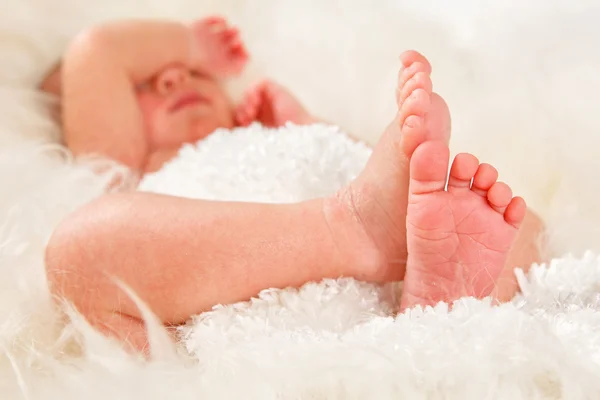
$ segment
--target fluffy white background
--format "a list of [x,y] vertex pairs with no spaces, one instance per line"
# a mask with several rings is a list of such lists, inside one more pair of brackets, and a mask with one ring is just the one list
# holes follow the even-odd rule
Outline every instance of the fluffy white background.
[[[475,318],[439,312],[432,319],[451,321],[431,332],[401,318],[391,330],[397,334],[402,323],[411,324],[402,337],[386,337],[387,318],[341,333],[352,324],[386,312],[372,288],[345,282],[310,289],[333,299],[330,308],[293,295],[273,293],[273,307],[255,306],[276,315],[300,311],[328,333],[297,330],[294,343],[306,343],[289,353],[282,345],[290,337],[256,337],[250,328],[239,341],[235,335],[255,323],[266,329],[264,318],[245,314],[245,306],[220,310],[195,332],[213,347],[191,349],[204,357],[220,349],[224,356],[215,368],[209,361],[187,368],[182,360],[143,365],[136,362],[80,324],[65,330],[58,314],[54,314],[43,276],[43,246],[54,226],[70,210],[98,195],[107,177],[94,177],[84,163],[73,164],[53,142],[58,132],[47,116],[47,100],[32,89],[58,57],[70,36],[86,25],[113,17],[157,17],[188,18],[222,12],[240,26],[254,58],[246,76],[230,86],[235,97],[247,83],[261,76],[273,77],[291,88],[315,113],[372,143],[394,113],[394,87],[399,52],[410,47],[423,51],[433,62],[435,87],[448,100],[454,116],[453,151],[473,151],[483,160],[497,164],[504,178],[544,216],[550,226],[550,247],[554,255],[572,252],[579,256],[587,249],[599,250],[600,211],[596,205],[600,188],[598,150],[598,104],[600,55],[598,50],[600,7],[595,1],[423,1],[418,3],[397,1],[179,0],[168,2],[158,0],[85,2],[80,0],[23,0],[0,4],[0,336],[1,398],[78,398],[82,397],[119,398],[276,397],[265,376],[284,385],[286,394],[308,398],[359,398],[410,395],[414,397],[483,398],[487,392],[507,397],[597,397],[598,389],[590,378],[597,374],[597,320],[593,292],[599,287],[595,259],[581,263],[586,269],[569,283],[568,260],[552,269],[552,274],[532,278],[533,290],[524,313],[503,307]],[[262,353],[295,359],[296,369],[275,364],[253,369]],[[407,358],[395,359],[384,345],[403,342],[416,353]],[[472,361],[505,354],[514,350],[513,364],[484,364]],[[82,331],[90,344],[86,358],[72,358]],[[485,329],[477,339],[456,328],[466,321]],[[371,359],[357,372],[359,353],[347,353],[362,347]],[[561,290],[580,294],[552,301]],[[289,316],[272,322],[286,325],[298,320]],[[465,377],[473,378],[472,392],[466,391]],[[226,320],[230,325],[220,333],[217,322]],[[447,358],[439,357],[441,343],[446,346]],[[493,378],[496,385],[482,385],[480,380]],[[316,363],[311,354],[330,355]],[[320,382],[316,386],[304,385],[306,379]],[[468,315],[481,304],[470,303]],[[440,365],[439,369],[419,372],[432,365]],[[506,326],[515,327],[511,338]]]

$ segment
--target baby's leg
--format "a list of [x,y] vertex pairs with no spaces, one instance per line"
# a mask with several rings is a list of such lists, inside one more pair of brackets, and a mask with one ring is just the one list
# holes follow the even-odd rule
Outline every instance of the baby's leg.
[[329,277],[356,276],[369,281],[373,274],[367,269],[359,269],[343,250],[336,247],[323,213],[322,199],[289,205],[256,204],[202,201],[143,193],[107,195],[84,207],[68,218],[55,232],[47,249],[47,267],[49,280],[55,293],[68,299],[96,326],[129,341],[138,349],[145,344],[145,334],[138,308],[116,285],[112,279],[119,279],[136,292],[165,324],[177,324],[220,303],[231,303],[248,299],[264,288],[296,286]]

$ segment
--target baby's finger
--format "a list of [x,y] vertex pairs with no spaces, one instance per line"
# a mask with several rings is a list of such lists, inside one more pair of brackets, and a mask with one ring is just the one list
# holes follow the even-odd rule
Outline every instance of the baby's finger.
[[247,123],[248,119],[248,117],[246,113],[243,108],[239,107],[238,107],[235,112],[234,115],[235,120],[239,123],[237,124],[243,125]]
[[217,15],[213,16],[209,16],[202,19],[202,21],[208,25],[221,24],[225,24],[226,22],[225,18],[220,16],[215,16]]
[[270,101],[272,101],[281,90],[281,86],[276,83],[277,82],[269,81],[265,86],[264,92],[265,97]]
[[228,53],[228,57],[234,62],[242,64],[242,65],[246,63],[248,59],[248,58],[247,54],[242,50],[233,48],[235,49],[229,49]]
[[242,69],[247,63],[249,58],[247,54],[244,52],[235,52],[232,55],[234,59],[235,63],[239,64],[239,65]]
[[219,36],[221,40],[228,40],[227,32],[229,31],[228,25],[224,22],[222,23],[218,23],[212,24],[208,27],[210,27],[210,32],[215,35]]
[[248,103],[247,104],[253,108],[257,108],[260,103],[261,99],[261,91],[257,90],[252,93],[248,99]]
[[244,95],[244,101],[247,105],[249,103],[252,104],[258,104],[258,102],[260,98],[260,93],[263,89],[262,82],[255,84],[248,88],[246,91]]
[[237,40],[235,41],[233,41],[229,42],[229,47],[231,51],[242,54],[245,50],[244,44],[241,41]]
[[270,82],[272,82],[268,79],[263,79],[254,84],[254,89],[255,87],[257,91],[259,95],[261,91],[262,92],[265,91],[268,85],[270,85]]
[[256,103],[251,102],[249,99],[245,99],[243,103],[240,105],[239,109],[240,115],[247,119],[252,119],[256,115],[258,107],[258,104]]
[[228,47],[232,50],[236,50],[243,49],[244,47],[244,45],[241,39],[242,38],[236,37],[235,38],[227,39],[226,39],[228,42]]
[[239,30],[236,28],[228,28],[227,30],[222,33],[222,37],[221,39],[225,41],[229,47],[231,47],[236,44],[242,43],[240,37]]
[[246,93],[243,103],[241,105],[242,109],[248,114],[250,114],[254,113],[256,108],[257,108],[260,103],[260,92],[256,90],[252,90]]
[[239,36],[240,34],[240,28],[239,28],[236,26],[231,26],[226,29],[225,34],[229,37]]
[[248,124],[255,120],[256,116],[258,112],[258,108],[255,106],[247,106],[240,110],[240,121],[245,124]]
[[228,27],[227,23],[223,20],[224,21],[219,21],[212,23],[206,25],[208,29],[212,34],[219,35],[223,35],[228,31]]

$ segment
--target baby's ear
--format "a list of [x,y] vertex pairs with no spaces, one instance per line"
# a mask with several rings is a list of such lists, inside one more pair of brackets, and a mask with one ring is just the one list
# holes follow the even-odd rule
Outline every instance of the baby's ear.
[[58,63],[45,77],[39,86],[40,90],[54,95],[60,97],[62,93],[62,81],[61,77],[62,69],[62,63]]

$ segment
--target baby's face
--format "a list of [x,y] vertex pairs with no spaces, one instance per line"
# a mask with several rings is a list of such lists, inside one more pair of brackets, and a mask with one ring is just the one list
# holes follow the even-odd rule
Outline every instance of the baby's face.
[[206,137],[219,127],[232,128],[234,124],[232,106],[230,100],[223,89],[215,79],[209,76],[193,72],[183,67],[169,67],[161,72],[158,76],[148,83],[138,86],[136,93],[149,137],[150,146],[154,148],[177,147],[183,143],[195,142]]

